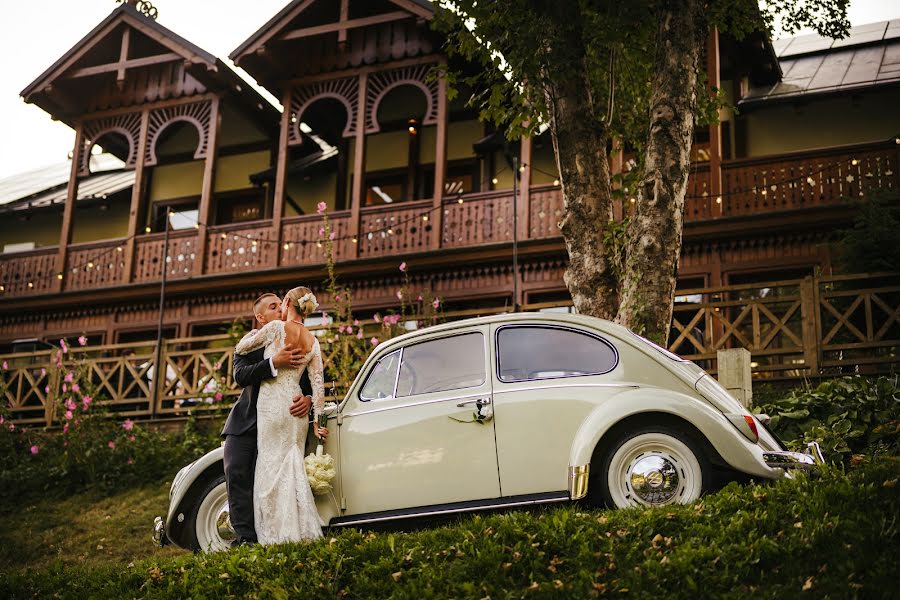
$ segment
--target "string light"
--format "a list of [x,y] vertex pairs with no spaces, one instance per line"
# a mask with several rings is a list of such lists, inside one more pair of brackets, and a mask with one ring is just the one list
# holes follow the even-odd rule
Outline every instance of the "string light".
[[555,186],[559,186],[560,184],[560,183],[559,179],[554,179],[553,181],[553,185]]
[[492,180],[491,180],[494,185],[498,184],[498,179],[497,177],[493,177]]
[[149,234],[151,232],[151,228],[148,226],[146,227],[145,227],[144,231]]
[[27,285],[28,285],[28,288],[33,288],[34,286],[33,282],[29,281]]
[[63,274],[62,273],[58,273],[57,275],[57,279],[60,280],[64,279],[63,278]]
[[719,195],[716,199],[716,203],[719,204],[723,203],[722,202],[722,197],[720,196]]
[[285,243],[283,246],[284,251],[285,250],[289,250],[290,249],[290,245],[289,243]]
[[116,251],[121,253],[123,250],[122,246],[118,246],[116,249]]

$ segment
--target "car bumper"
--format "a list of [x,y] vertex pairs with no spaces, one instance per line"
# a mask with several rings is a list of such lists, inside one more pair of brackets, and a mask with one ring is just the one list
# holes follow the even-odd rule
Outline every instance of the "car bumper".
[[783,451],[763,452],[763,459],[767,466],[774,468],[811,470],[825,463],[818,443],[814,442],[809,442],[806,453]]
[[167,545],[171,542],[166,534],[165,523],[162,517],[158,516],[154,518],[152,537],[154,544],[160,547]]

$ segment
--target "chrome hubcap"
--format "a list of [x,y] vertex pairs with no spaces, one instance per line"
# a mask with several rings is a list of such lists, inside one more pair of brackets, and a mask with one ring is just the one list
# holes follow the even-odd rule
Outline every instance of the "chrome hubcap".
[[229,543],[235,539],[236,535],[232,527],[230,520],[229,506],[226,501],[218,510],[216,518],[216,530],[220,538],[227,543]]
[[680,481],[677,468],[673,462],[666,457],[658,455],[640,457],[632,466],[629,477],[630,486],[636,495],[644,502],[648,504],[663,504],[672,499],[678,490]]

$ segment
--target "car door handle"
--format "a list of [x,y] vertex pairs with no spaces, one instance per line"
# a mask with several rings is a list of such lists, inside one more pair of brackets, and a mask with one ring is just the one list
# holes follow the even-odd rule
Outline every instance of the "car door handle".
[[489,405],[491,402],[490,398],[480,398],[474,399],[458,403],[456,407],[464,407],[469,405],[474,404],[478,407],[483,407]]

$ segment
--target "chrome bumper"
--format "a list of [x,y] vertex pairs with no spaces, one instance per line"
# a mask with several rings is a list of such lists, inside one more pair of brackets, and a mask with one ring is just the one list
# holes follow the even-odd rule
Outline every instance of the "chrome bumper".
[[810,442],[806,453],[782,451],[763,453],[763,460],[769,467],[787,469],[801,469],[808,470],[824,464],[824,458],[817,442]]
[[162,517],[158,516],[154,520],[152,537],[154,544],[161,547],[171,543],[166,534],[165,523]]

